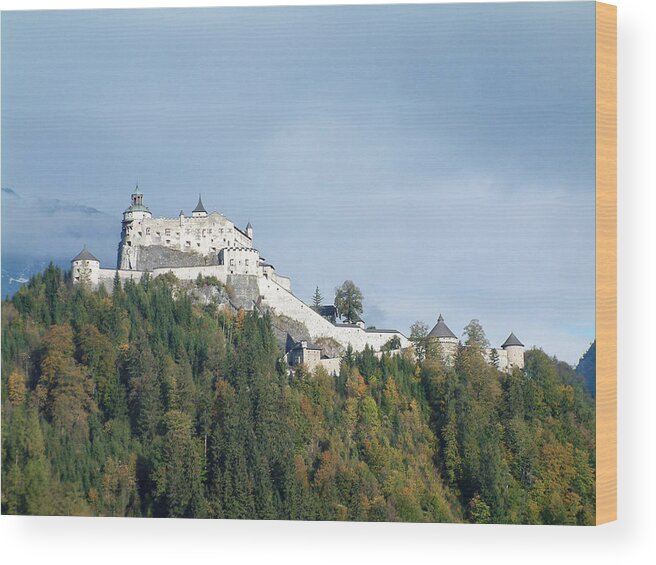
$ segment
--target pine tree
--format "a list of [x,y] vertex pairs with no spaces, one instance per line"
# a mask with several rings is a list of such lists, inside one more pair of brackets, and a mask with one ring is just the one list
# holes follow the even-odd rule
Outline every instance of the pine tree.
[[323,300],[323,296],[320,292],[319,287],[317,286],[313,295],[312,300],[312,306],[315,311],[318,311],[320,308]]

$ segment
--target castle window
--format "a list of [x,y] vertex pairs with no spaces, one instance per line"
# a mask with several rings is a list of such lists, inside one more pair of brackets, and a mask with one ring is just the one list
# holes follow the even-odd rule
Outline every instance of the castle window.
[[204,237],[206,235],[206,231],[204,228],[202,231],[202,236]]
[[233,267],[235,266],[235,259],[233,258],[231,259],[230,260],[230,266]]
[[161,235],[159,231],[157,231],[156,234],[157,237],[161,237],[159,236]]
[[212,234],[212,229],[210,229],[212,228],[208,229],[208,233],[211,234]]
[[171,230],[169,229],[165,229],[165,234],[166,236],[170,236],[171,232]]
[[151,233],[151,229],[152,228],[148,227],[146,229],[146,235],[150,235]]
[[186,241],[185,244],[186,247],[190,247],[191,246],[191,242],[190,241]]
[[142,232],[140,230],[138,233],[138,236],[142,236]]
[[166,242],[166,244],[170,244],[170,239],[167,239]]
[[197,243],[197,246],[200,247],[200,243]]
[[245,261],[245,266],[248,266],[249,265],[249,261],[247,258]]

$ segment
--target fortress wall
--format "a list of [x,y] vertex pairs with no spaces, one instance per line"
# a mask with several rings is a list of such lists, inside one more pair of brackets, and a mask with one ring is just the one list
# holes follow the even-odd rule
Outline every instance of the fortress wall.
[[324,336],[334,339],[346,348],[349,344],[356,351],[362,351],[367,344],[375,349],[379,349],[389,341],[395,334],[401,341],[402,348],[409,347],[409,340],[399,332],[369,332],[357,327],[350,327],[336,326],[321,316],[286,289],[271,279],[258,278],[259,289],[266,305],[272,308],[275,312],[303,323],[307,328],[313,341]]
[[113,287],[114,279],[117,272],[122,283],[130,279],[134,280],[136,283],[140,280],[144,271],[107,269],[99,269],[98,282],[99,286],[104,286],[106,290],[111,291]]
[[270,275],[271,279],[278,284],[284,288],[291,293],[291,278],[279,275],[273,271],[272,271]]
[[317,365],[321,366],[327,371],[329,375],[333,376],[337,376],[339,374],[341,362],[341,358],[328,358],[326,359],[322,359],[318,361]]
[[379,351],[375,352],[374,355],[377,359],[382,359],[383,355],[387,353],[391,356],[397,356],[402,354],[403,353],[403,349],[394,349],[396,350],[391,350],[387,352]]
[[152,274],[153,277],[171,272],[180,280],[189,281],[195,281],[199,275],[206,276],[214,276],[221,282],[225,284],[227,279],[226,267],[222,265],[210,265],[208,266],[176,267],[174,268],[165,267],[153,269]]
[[203,255],[199,253],[168,248],[160,245],[145,246],[125,248],[124,255],[130,257],[130,265],[135,266],[137,270],[151,271],[158,268],[185,267],[195,267],[218,264],[218,258],[216,254],[208,255]]
[[[171,272],[179,279],[187,281],[196,279],[200,273],[203,276],[215,276],[221,282],[226,283],[226,272],[224,266],[215,265],[211,266],[172,268],[159,268],[148,272],[153,277]],[[107,290],[111,291],[116,273],[118,272],[120,279],[123,283],[129,279],[139,282],[145,271],[141,271],[120,269],[99,269],[98,274],[98,284],[104,286]]]

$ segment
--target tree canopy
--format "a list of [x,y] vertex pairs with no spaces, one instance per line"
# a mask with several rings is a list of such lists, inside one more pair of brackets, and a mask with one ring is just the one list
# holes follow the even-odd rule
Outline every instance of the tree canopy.
[[356,286],[354,282],[350,280],[346,280],[341,286],[336,288],[335,293],[335,299],[334,304],[340,317],[348,323],[352,323],[358,320],[363,312],[363,295],[360,289]]

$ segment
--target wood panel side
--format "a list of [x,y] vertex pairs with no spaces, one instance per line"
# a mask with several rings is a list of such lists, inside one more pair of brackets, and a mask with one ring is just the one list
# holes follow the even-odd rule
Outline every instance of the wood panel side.
[[617,519],[617,290],[617,64],[617,23],[616,6],[596,2],[596,341],[596,524],[602,524]]

